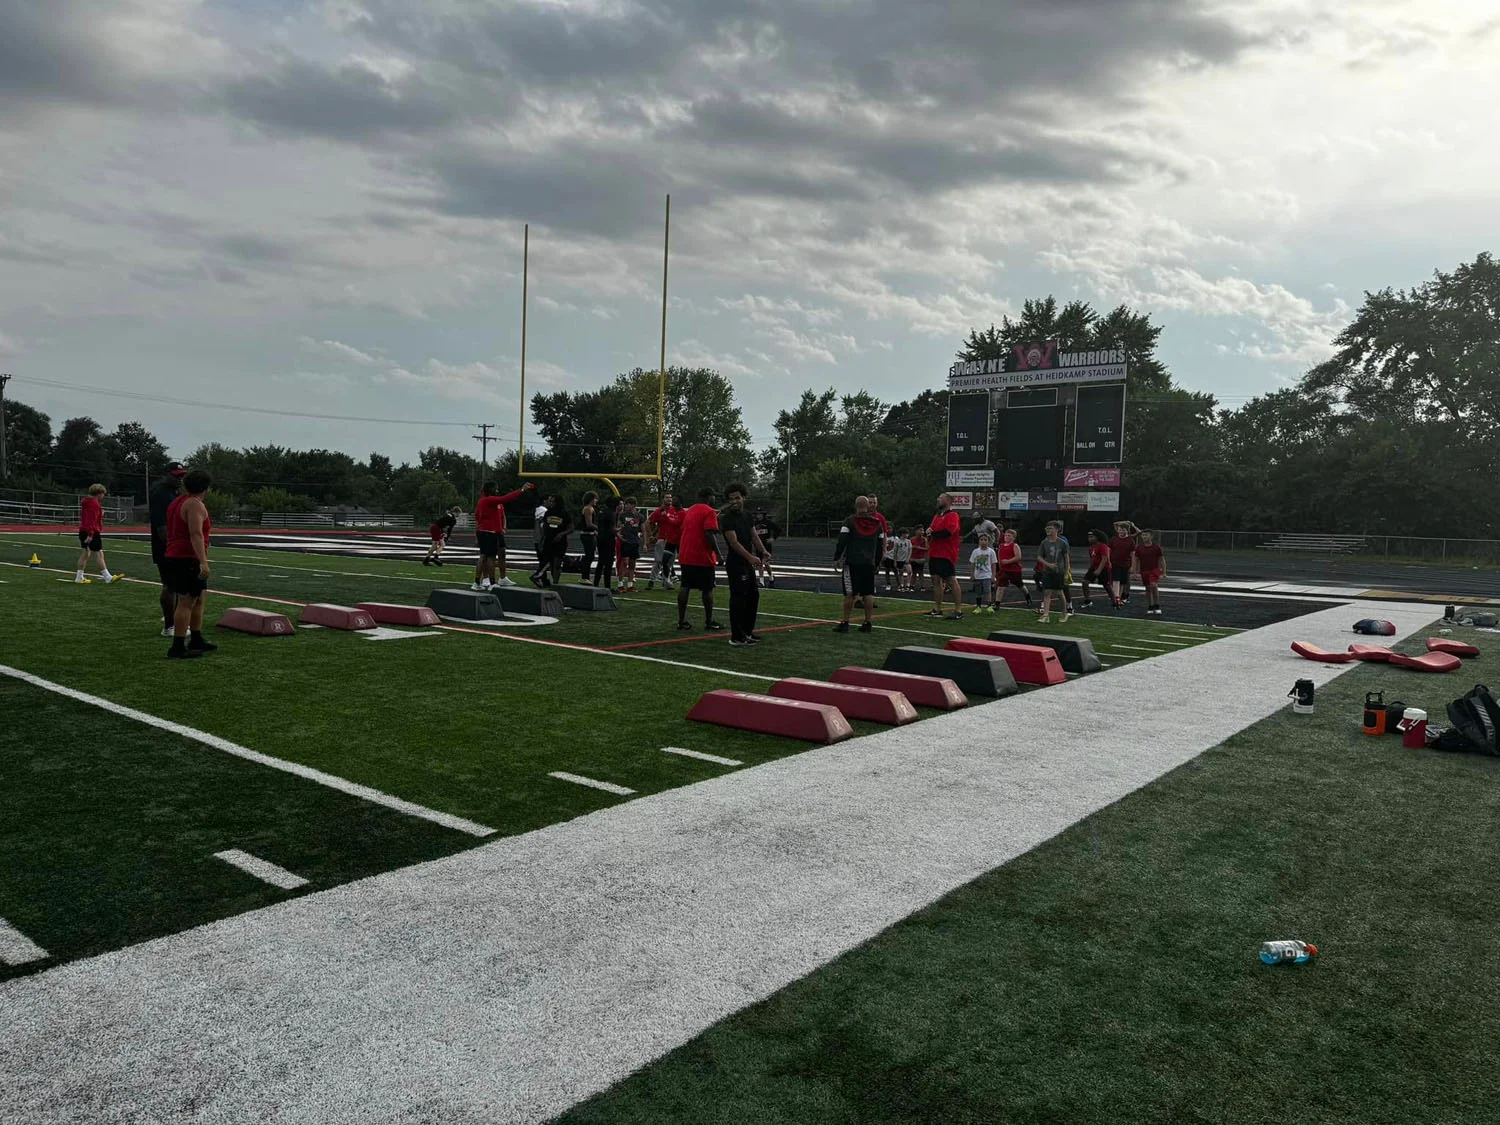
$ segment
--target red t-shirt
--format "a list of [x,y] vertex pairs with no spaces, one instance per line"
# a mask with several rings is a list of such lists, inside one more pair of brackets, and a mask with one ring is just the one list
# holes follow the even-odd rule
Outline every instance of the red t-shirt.
[[957,564],[960,545],[960,520],[956,511],[937,512],[930,523],[929,532],[948,530],[949,536],[940,538],[935,537],[930,540],[930,556],[935,559],[944,559]]
[[1136,551],[1135,539],[1129,536],[1116,536],[1109,541],[1108,548],[1111,565],[1118,568],[1128,568]]
[[652,512],[648,522],[656,530],[656,534],[668,545],[676,546],[681,543],[685,514],[684,510],[674,505],[670,508],[659,507]]
[[929,543],[926,537],[920,533],[911,537],[911,562],[925,561],[929,554]]
[[1135,550],[1135,556],[1138,562],[1142,574],[1161,570],[1163,550],[1158,544],[1138,546]]
[[681,525],[678,561],[682,566],[714,566],[717,562],[717,552],[710,549],[705,541],[705,532],[717,530],[719,526],[716,510],[709,504],[699,502],[685,511]]
[[[192,544],[190,532],[183,510],[185,503],[194,497],[184,494],[174,499],[168,508],[166,522],[167,535],[166,558],[195,558],[196,554]],[[205,507],[202,529],[203,540],[205,548],[209,546],[211,526],[211,520]]]
[[507,530],[507,522],[505,505],[518,499],[523,495],[525,489],[519,489],[510,493],[496,496],[480,496],[475,511],[475,525],[477,531],[503,533]]
[[1022,553],[1019,542],[1011,541],[1009,544],[1002,542],[999,554],[999,561],[1001,569],[1005,571],[1019,572],[1023,570]]
[[1108,568],[1110,557],[1110,547],[1105,543],[1097,542],[1090,545],[1089,550],[1089,569],[1098,572]]
[[86,533],[103,532],[102,505],[98,499],[91,495],[87,495],[82,498],[80,508],[80,521],[79,530]]

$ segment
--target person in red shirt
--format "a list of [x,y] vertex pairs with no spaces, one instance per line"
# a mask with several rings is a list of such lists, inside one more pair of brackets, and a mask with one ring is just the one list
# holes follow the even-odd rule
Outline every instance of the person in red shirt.
[[535,486],[529,482],[511,493],[500,495],[496,481],[484,481],[475,512],[476,536],[480,555],[471,589],[477,591],[489,590],[493,586],[515,586],[514,582],[508,578],[505,551],[506,514],[505,505],[519,499],[526,493],[534,490]]
[[937,510],[928,527],[929,549],[929,569],[933,582],[932,587],[934,607],[926,616],[944,617],[942,608],[945,592],[951,595],[953,610],[949,617],[955,620],[962,619],[962,593],[957,574],[957,562],[961,537],[960,518],[953,509],[951,496],[945,492],[938,497]]
[[167,655],[169,659],[196,658],[217,650],[218,646],[207,641],[202,634],[203,611],[210,570],[207,551],[210,539],[211,521],[203,499],[210,483],[209,475],[201,469],[193,469],[183,479],[183,494],[174,499],[167,510],[164,578],[175,598],[173,640]]
[[1140,541],[1135,550],[1135,569],[1146,588],[1148,598],[1147,615],[1161,617],[1158,588],[1161,580],[1165,575],[1164,550],[1155,543],[1153,531],[1141,530]]
[[1116,609],[1129,599],[1130,579],[1136,545],[1136,536],[1140,531],[1131,521],[1124,520],[1114,523],[1115,536],[1108,542],[1111,570],[1112,601]]
[[1103,530],[1094,529],[1088,533],[1088,568],[1082,580],[1082,597],[1079,608],[1087,609],[1093,605],[1089,593],[1089,585],[1092,580],[1107,592],[1110,588],[1111,579],[1110,570],[1110,548]]
[[690,590],[700,590],[705,618],[705,631],[721,631],[725,627],[714,619],[713,593],[718,555],[714,533],[719,527],[718,515],[713,505],[715,494],[712,488],[700,491],[698,502],[685,511],[681,524],[678,557],[681,567],[681,583],[677,599],[679,618],[677,626],[679,630],[692,629],[686,617]]
[[104,484],[93,484],[80,502],[80,520],[78,534],[80,549],[74,582],[80,584],[89,584],[92,580],[84,575],[89,558],[97,557],[101,578],[107,585],[125,576],[111,574],[104,557],[102,545],[103,516],[102,509],[102,497],[108,492]]
[[997,593],[995,603],[997,607],[1003,606],[1008,587],[1014,586],[1022,592],[1027,607],[1032,607],[1033,601],[1025,583],[1022,551],[1013,529],[1007,529],[1003,534],[1003,539],[998,555],[999,573],[996,585]]
[[661,557],[647,588],[649,589],[659,576],[663,589],[671,589],[674,584],[675,569],[678,558],[685,512],[675,504],[673,493],[667,492],[662,495],[661,504],[651,512],[648,522],[652,535],[659,541]]

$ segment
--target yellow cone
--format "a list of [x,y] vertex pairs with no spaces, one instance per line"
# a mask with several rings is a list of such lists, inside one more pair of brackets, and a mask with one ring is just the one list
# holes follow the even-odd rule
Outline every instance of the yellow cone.
[[41,561],[34,552],[27,565],[33,568],[37,568],[41,566]]

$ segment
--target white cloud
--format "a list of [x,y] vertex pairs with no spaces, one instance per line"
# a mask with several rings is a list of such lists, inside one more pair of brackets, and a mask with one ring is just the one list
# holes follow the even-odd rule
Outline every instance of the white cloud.
[[298,341],[308,350],[322,354],[332,358],[354,363],[363,366],[379,366],[383,361],[370,353],[336,340],[316,340],[304,336]]

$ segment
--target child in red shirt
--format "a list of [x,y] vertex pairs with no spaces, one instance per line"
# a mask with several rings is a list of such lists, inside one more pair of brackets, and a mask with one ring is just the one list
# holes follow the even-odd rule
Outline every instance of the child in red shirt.
[[999,573],[996,585],[995,606],[1003,606],[1008,587],[1013,586],[1021,590],[1027,606],[1033,606],[1031,595],[1025,584],[1022,551],[1016,539],[1015,530],[1007,529],[1003,534],[1003,540],[998,553],[999,559]]
[[1124,520],[1114,523],[1115,536],[1108,543],[1111,571],[1110,576],[1113,603],[1116,609],[1129,599],[1130,585],[1136,541],[1139,530],[1131,521]]
[[1154,533],[1150,531],[1140,531],[1140,544],[1134,549],[1135,569],[1146,588],[1148,599],[1147,615],[1161,617],[1158,586],[1165,573],[1164,553],[1162,548],[1154,542]]
[[111,574],[104,557],[102,543],[103,518],[102,497],[108,492],[103,484],[93,484],[80,502],[80,518],[78,534],[80,549],[74,581],[78,584],[87,584],[93,581],[85,576],[85,569],[90,557],[97,557],[101,580],[107,584],[118,580],[124,576]]
[[1092,580],[1107,592],[1110,588],[1110,549],[1103,531],[1095,529],[1088,532],[1088,568],[1082,582],[1082,595],[1081,608],[1090,608],[1092,604],[1089,594],[1089,585]]

